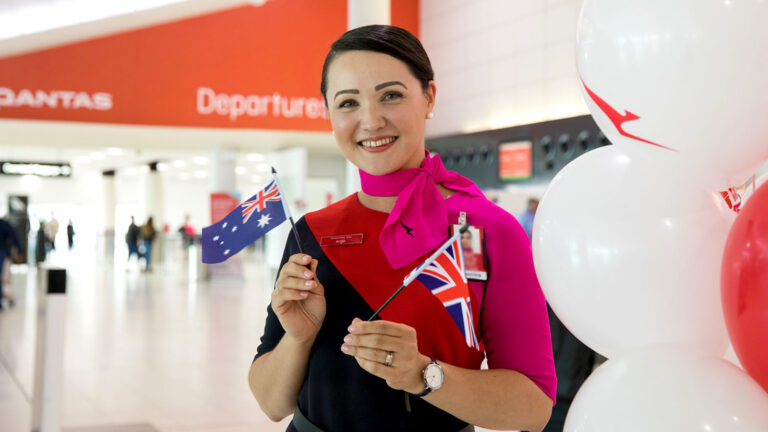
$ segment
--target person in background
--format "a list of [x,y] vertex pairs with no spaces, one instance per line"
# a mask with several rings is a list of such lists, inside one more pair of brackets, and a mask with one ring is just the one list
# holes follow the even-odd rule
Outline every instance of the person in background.
[[131,215],[131,222],[129,226],[125,237],[128,249],[128,260],[130,263],[131,256],[135,254],[138,262],[140,258],[138,243],[141,234],[140,229],[135,223],[134,217]]
[[153,219],[150,215],[147,220],[145,224],[141,228],[141,236],[144,250],[143,254],[145,261],[145,271],[151,271],[151,257],[153,242],[156,236],[156,231],[153,224]]
[[68,246],[70,250],[73,248],[73,244],[74,230],[72,220],[70,219],[67,226],[67,232]]
[[51,211],[51,219],[46,226],[46,230],[50,247],[51,250],[55,250],[55,240],[59,227],[59,222]]
[[[0,219],[0,272],[4,267],[5,258],[11,255],[14,248],[17,251],[21,250],[21,246],[17,237],[11,225],[5,219]],[[3,278],[0,276],[0,299],[2,299],[3,293]],[[2,309],[2,301],[0,301],[0,309]]]
[[539,204],[539,200],[535,198],[530,198],[528,201],[527,209],[519,216],[518,221],[525,231],[529,238],[532,238],[532,233],[534,217],[537,210]]
[[185,250],[190,247],[194,239],[195,233],[194,227],[190,224],[190,216],[186,214],[185,218],[184,223],[179,229],[179,231],[182,237],[182,248]]
[[35,260],[37,265],[45,261],[47,255],[48,239],[48,235],[46,232],[46,225],[44,221],[40,219],[39,224],[39,228],[37,232],[36,239],[35,256]]

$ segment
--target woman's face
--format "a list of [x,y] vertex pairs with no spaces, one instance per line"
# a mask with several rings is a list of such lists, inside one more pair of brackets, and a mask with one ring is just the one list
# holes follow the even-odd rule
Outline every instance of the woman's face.
[[472,237],[471,233],[468,232],[470,231],[466,231],[461,235],[461,239],[462,247],[465,249],[472,249]]
[[329,113],[336,141],[345,157],[360,169],[372,175],[382,175],[403,169],[419,167],[424,158],[424,139],[425,119],[433,108],[436,89],[432,81],[426,93],[404,62],[385,54],[367,51],[349,51],[338,55],[330,65],[327,76],[328,84],[327,97]]

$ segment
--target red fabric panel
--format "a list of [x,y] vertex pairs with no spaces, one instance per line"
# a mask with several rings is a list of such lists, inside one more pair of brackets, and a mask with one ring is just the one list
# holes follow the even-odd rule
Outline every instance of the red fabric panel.
[[[306,215],[305,219],[317,239],[326,236],[364,233],[363,244],[323,247],[323,252],[372,309],[376,311],[402,284],[403,280],[415,267],[426,259],[427,255],[413,264],[399,270],[392,270],[380,248],[378,236],[381,228],[386,220],[387,214],[368,209],[359,203],[357,196],[353,195],[327,208]],[[382,319],[406,324],[417,330],[420,352],[451,364],[467,368],[479,368],[484,356],[482,352],[467,346],[460,331],[440,301],[418,281],[414,281],[389,304],[380,315]],[[480,301],[473,295],[471,303],[479,305]],[[474,306],[475,322],[479,314]],[[370,317],[366,316],[358,318],[365,320]]]

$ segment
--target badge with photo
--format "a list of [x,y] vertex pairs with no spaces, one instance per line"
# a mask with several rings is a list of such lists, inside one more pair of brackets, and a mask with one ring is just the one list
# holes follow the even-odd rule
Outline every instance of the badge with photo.
[[[468,280],[481,281],[487,281],[487,263],[486,259],[484,231],[483,227],[470,226],[468,230],[461,235],[461,243],[465,265],[465,274]],[[451,235],[462,227],[462,225],[451,225]]]

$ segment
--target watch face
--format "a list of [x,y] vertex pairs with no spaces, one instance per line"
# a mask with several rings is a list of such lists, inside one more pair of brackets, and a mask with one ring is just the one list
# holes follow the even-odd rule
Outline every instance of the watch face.
[[432,389],[436,389],[442,386],[443,382],[443,370],[435,363],[428,365],[425,371],[425,380],[427,385]]

